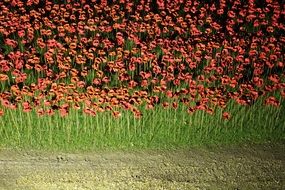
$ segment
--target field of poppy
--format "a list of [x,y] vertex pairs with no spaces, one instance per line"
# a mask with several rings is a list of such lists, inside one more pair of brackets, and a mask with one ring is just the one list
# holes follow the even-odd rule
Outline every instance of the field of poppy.
[[236,143],[250,141],[285,140],[285,79],[284,68],[285,38],[284,34],[285,6],[281,0],[160,0],[88,0],[2,0],[0,5],[0,145],[7,147],[23,147],[62,149],[78,148],[82,149],[114,147],[119,148],[138,148],[173,147],[212,143]]

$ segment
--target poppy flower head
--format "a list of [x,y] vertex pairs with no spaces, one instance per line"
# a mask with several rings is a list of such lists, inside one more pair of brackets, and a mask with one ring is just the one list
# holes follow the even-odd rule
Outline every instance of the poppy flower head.
[[229,120],[231,117],[230,113],[228,112],[223,112],[222,117],[224,120]]

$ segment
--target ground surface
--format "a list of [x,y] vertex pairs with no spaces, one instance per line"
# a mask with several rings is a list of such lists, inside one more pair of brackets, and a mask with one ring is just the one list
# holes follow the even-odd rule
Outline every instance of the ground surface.
[[64,154],[29,151],[22,151],[0,150],[0,190],[12,189],[27,190],[35,189],[39,190],[44,189],[50,190],[69,189],[138,189],[191,189],[231,189],[235,190],[252,189],[285,189],[285,143],[274,144],[252,145],[200,148],[192,148],[191,150],[159,151],[137,151],[101,152]]

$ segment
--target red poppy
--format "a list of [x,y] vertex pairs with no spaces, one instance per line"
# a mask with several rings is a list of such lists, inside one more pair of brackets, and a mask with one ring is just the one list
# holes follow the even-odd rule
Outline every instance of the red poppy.
[[154,105],[150,103],[148,105],[147,103],[146,109],[147,109],[151,110],[154,109]]
[[235,18],[236,16],[234,12],[232,11],[228,11],[228,14],[229,18]]
[[0,82],[7,81],[9,79],[8,75],[4,74],[0,74]]
[[164,102],[163,101],[162,106],[165,108],[169,107],[169,103],[168,102]]
[[0,109],[0,117],[4,115],[4,110]]
[[27,106],[23,107],[23,112],[31,112],[32,110],[31,106]]
[[137,110],[132,113],[134,113],[134,117],[137,119],[140,119],[142,117],[142,113],[138,110]]
[[178,107],[178,103],[177,102],[173,102],[172,104],[172,108],[174,108],[176,110]]
[[281,106],[280,105],[280,103],[274,96],[270,96],[264,101],[265,105],[271,105],[277,107]]
[[60,108],[59,111],[61,117],[64,117],[68,115],[68,110],[65,108]]
[[192,107],[189,107],[187,110],[188,114],[193,114],[191,113],[195,112],[196,109]]
[[266,31],[270,33],[274,32],[274,28],[272,26],[268,26],[266,30],[268,30]]
[[112,114],[114,118],[118,118],[121,117],[121,113],[118,111],[113,111]]
[[45,113],[44,109],[43,108],[39,108],[37,111],[37,115],[39,116],[43,116]]
[[280,93],[283,98],[285,98],[285,89],[281,90],[280,89]]
[[133,80],[131,80],[128,85],[129,88],[131,89],[137,86],[138,83]]
[[226,112],[223,112],[222,117],[224,120],[229,120],[231,117],[230,113]]
[[253,80],[254,84],[258,87],[259,87],[259,88],[263,86],[263,79],[259,77],[254,77]]
[[267,78],[274,83],[279,83],[280,79],[278,75],[274,74],[275,75],[271,75]]

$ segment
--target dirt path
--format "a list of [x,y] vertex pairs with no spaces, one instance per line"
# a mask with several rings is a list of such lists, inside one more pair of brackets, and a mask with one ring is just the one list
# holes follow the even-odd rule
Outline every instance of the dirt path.
[[108,190],[117,189],[152,189],[156,190],[161,189],[191,189],[230,189],[234,190],[253,189],[285,189],[285,142],[284,144],[246,145],[233,147],[211,148],[184,150],[167,151],[121,152],[98,152],[79,154],[66,154],[34,152],[20,152],[5,150],[0,150],[0,190],[13,189],[26,190],[30,190],[34,189],[38,190],[83,189],[104,189]]

